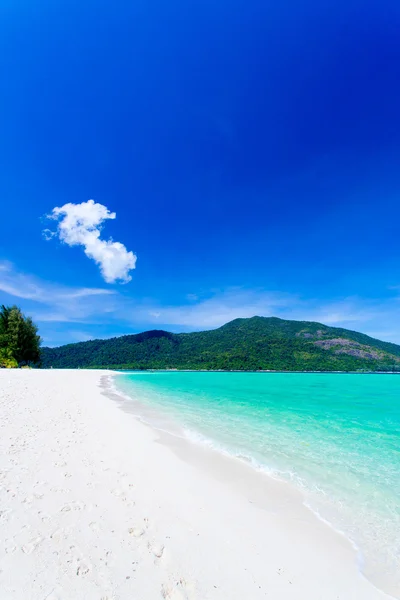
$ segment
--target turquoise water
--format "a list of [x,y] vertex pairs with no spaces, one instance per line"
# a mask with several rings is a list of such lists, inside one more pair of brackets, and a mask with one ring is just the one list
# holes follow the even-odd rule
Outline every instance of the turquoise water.
[[118,388],[133,398],[165,415],[180,425],[183,434],[196,441],[211,445],[220,450],[252,462],[255,467],[293,483],[302,489],[308,506],[351,539],[359,549],[363,568],[389,577],[400,585],[400,375],[295,374],[263,373],[225,373],[159,372],[126,374],[115,378]]

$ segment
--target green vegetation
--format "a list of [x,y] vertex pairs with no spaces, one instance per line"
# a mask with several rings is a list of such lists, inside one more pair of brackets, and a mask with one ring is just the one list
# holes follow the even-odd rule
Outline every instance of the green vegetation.
[[366,335],[344,329],[328,327],[322,324],[303,321],[291,321],[274,318],[255,317],[248,319],[237,319],[215,330],[201,332],[174,334],[157,330],[105,340],[97,340],[67,345],[57,348],[42,348],[42,363],[43,367],[66,368],[90,368],[101,367],[121,369],[159,369],[228,370],[327,371],[400,371],[400,346],[374,339]]
[[17,306],[7,307],[3,305],[0,309],[0,367],[13,368],[23,365],[35,364],[40,361],[40,339],[37,328],[30,317],[26,317]]

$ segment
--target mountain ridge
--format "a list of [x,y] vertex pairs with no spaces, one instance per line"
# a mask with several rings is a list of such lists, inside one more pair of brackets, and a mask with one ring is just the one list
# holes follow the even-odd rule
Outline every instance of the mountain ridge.
[[287,320],[276,317],[255,316],[250,318],[238,318],[212,330],[178,334],[156,329],[102,340],[93,340],[66,345],[55,348],[42,348],[42,367],[76,368],[153,369],[235,370],[251,371],[258,370],[298,371],[400,371],[400,346],[392,343],[379,340],[358,332],[329,326],[316,322]]

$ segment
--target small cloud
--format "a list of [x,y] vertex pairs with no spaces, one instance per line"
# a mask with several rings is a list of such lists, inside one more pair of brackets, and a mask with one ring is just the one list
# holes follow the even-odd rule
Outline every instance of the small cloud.
[[93,335],[89,333],[82,331],[71,331],[70,334],[71,339],[76,342],[84,342],[88,341],[93,340]]
[[193,329],[203,329],[219,327],[229,321],[239,317],[251,317],[255,315],[271,316],[280,313],[296,304],[298,298],[286,293],[268,292],[261,290],[247,290],[240,288],[231,288],[224,291],[215,293],[211,296],[202,300],[186,297],[191,302],[182,305],[170,306],[155,306],[148,312],[149,316],[156,318],[164,324],[176,327],[177,326]]
[[187,294],[186,298],[190,301],[197,301],[199,299],[198,295],[190,293],[188,294]]
[[1,260],[0,263],[0,271],[6,272],[4,271],[10,271],[12,268],[12,263],[8,261],[4,260]]
[[126,283],[131,280],[130,271],[136,267],[137,257],[122,244],[111,239],[105,240],[100,238],[101,228],[104,222],[109,219],[116,219],[116,212],[110,212],[107,207],[92,200],[78,204],[68,203],[60,207],[55,207],[48,216],[48,218],[58,221],[57,230],[53,232],[47,228],[43,232],[45,239],[49,240],[56,236],[63,242],[70,246],[83,246],[86,256],[99,265],[102,276],[107,283],[113,283],[117,282]]
[[82,298],[90,296],[107,295],[113,295],[115,294],[114,290],[105,289],[99,288],[76,288],[78,289],[68,290],[64,292],[63,297],[68,298]]
[[39,322],[67,322],[84,321],[88,318],[106,313],[113,312],[118,295],[115,290],[96,288],[72,288],[41,280],[31,275],[22,273],[16,270],[12,264],[6,261],[0,261],[0,292],[24,301],[31,306],[29,310]]
[[42,231],[42,234],[45,240],[48,241],[58,234],[57,233],[47,228]]

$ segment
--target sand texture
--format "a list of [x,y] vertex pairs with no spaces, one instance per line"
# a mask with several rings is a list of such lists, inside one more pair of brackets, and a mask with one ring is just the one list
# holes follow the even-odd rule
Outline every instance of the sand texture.
[[119,402],[102,392],[99,381],[107,382],[109,374],[99,371],[57,371],[1,370],[0,380],[0,600],[7,600],[280,600],[383,600],[386,596],[360,575],[354,550],[344,538],[316,519],[289,488],[259,475],[257,481],[247,466],[166,434],[161,434],[138,420],[131,412],[128,402]]

